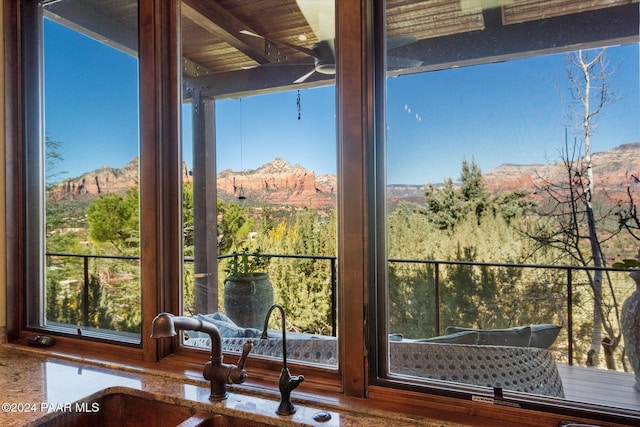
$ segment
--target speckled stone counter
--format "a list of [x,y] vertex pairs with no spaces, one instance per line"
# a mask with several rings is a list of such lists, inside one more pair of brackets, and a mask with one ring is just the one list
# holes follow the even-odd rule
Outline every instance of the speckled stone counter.
[[[64,358],[51,357],[40,351],[9,344],[0,345],[0,422],[0,426],[35,426],[64,412],[100,410],[97,406],[75,404],[79,402],[92,402],[104,395],[115,393],[124,393],[189,407],[198,411],[211,412],[278,426],[308,425],[323,426],[416,426],[453,426],[458,425],[418,417],[412,418],[398,414],[372,410],[365,411],[340,406],[294,401],[297,411],[293,416],[277,416],[275,412],[279,401],[249,392],[243,393],[242,386],[235,387],[230,392],[229,398],[221,402],[209,402],[209,387],[205,381],[188,381],[171,374],[155,371],[151,372],[115,365],[106,365]],[[313,416],[322,411],[331,414],[331,420],[324,422],[314,421]]]

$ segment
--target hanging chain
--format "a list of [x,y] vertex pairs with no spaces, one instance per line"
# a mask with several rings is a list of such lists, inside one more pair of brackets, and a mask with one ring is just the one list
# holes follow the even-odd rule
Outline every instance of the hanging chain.
[[298,116],[297,114],[297,117],[299,121],[301,118],[301,100],[300,91],[298,88],[297,93],[297,98],[296,103]]

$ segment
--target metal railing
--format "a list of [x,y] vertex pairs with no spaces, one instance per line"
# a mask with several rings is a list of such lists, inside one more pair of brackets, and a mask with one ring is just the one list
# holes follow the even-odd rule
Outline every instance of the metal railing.
[[[435,311],[433,322],[438,335],[442,333],[441,318],[442,301],[441,294],[443,284],[442,273],[443,266],[458,266],[481,267],[549,270],[562,271],[565,277],[565,292],[563,305],[566,309],[566,320],[567,343],[567,358],[569,366],[573,364],[574,354],[574,289],[575,285],[574,278],[576,272],[592,272],[600,270],[607,274],[614,272],[623,274],[626,272],[610,268],[602,268],[575,266],[566,266],[535,264],[520,264],[454,261],[421,260],[411,259],[388,259],[389,264],[413,264],[433,267],[433,304]],[[90,279],[89,260],[99,258],[121,260],[139,260],[140,256],[127,256],[57,253],[47,253],[46,257],[70,257],[83,259],[83,324],[88,326],[89,287]],[[332,335],[336,335],[337,309],[337,258],[333,256],[261,254],[273,258],[320,260],[327,260],[330,266],[331,306],[331,325]],[[231,257],[235,254],[227,254],[218,256],[218,260]],[[193,258],[185,258],[184,262],[193,262]]]
[[[79,258],[83,259],[82,307],[82,326],[90,326],[88,309],[89,305],[89,286],[91,279],[89,268],[89,259],[115,259],[131,261],[132,260],[139,261],[140,257],[136,256],[101,255],[89,254],[79,254],[67,253],[47,252],[46,257],[64,257]],[[331,335],[336,336],[337,312],[337,258],[333,256],[307,255],[261,254],[261,256],[272,258],[298,259],[301,260],[325,260],[329,262],[330,274],[330,284],[331,288],[330,297],[330,303]],[[234,257],[234,253],[219,255],[217,260]],[[190,263],[194,262],[194,257],[184,257],[184,263]]]
[[[592,273],[596,271],[601,271],[607,275],[614,273],[627,275],[627,271],[606,267],[599,268],[595,267],[560,265],[529,264],[451,261],[404,259],[391,259],[387,263],[415,264],[433,267],[434,304],[435,312],[433,321],[438,335],[442,334],[441,315],[442,304],[441,293],[443,284],[442,273],[443,266],[458,266],[504,268],[531,269],[546,271],[562,271],[565,277],[564,308],[566,308],[566,314],[563,320],[566,324],[567,340],[567,364],[574,365],[574,341],[575,337],[574,330],[574,294],[578,285],[575,281],[576,272]],[[613,303],[612,305],[621,305],[621,302]],[[629,289],[633,288],[630,284]]]
[[139,261],[141,257],[137,256],[107,255],[83,254],[57,253],[56,252],[47,252],[45,257],[60,257],[81,258],[83,261],[83,273],[82,296],[82,326],[90,326],[88,309],[89,305],[89,293],[91,277],[89,271],[89,260],[94,259],[109,259],[116,260]]
[[[249,254],[251,256],[258,256],[270,258],[295,259],[300,260],[310,260],[314,261],[321,260],[329,261],[330,275],[330,285],[331,289],[330,294],[330,309],[331,335],[336,337],[337,313],[337,257],[335,256],[312,255],[290,254],[261,254],[257,255]],[[218,255],[217,260],[232,258],[239,255],[232,253],[226,254]],[[195,258],[189,257],[185,257],[184,262],[193,262]]]

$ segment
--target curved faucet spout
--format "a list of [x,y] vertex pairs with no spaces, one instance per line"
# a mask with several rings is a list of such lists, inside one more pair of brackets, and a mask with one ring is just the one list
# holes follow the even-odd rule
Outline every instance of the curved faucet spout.
[[275,304],[271,306],[266,315],[261,339],[268,339],[267,331],[268,329],[268,322],[271,314],[274,309],[278,309],[281,313],[282,323],[282,349],[283,365],[279,380],[279,388],[281,396],[281,401],[276,411],[277,415],[291,415],[297,411],[291,401],[290,394],[304,379],[304,375],[292,376],[287,367],[287,352],[286,329],[286,318],[284,308],[278,304]]
[[203,322],[199,319],[182,316],[176,316],[170,313],[160,313],[154,319],[152,323],[152,331],[151,338],[157,338],[172,337],[177,335],[177,330],[187,330],[200,331],[209,334],[211,343],[211,360],[217,359],[222,360],[221,335],[219,330],[213,323]]
[[228,396],[226,384],[234,383],[239,384],[244,382],[247,374],[243,366],[252,347],[251,340],[247,341],[243,347],[243,351],[238,366],[226,364],[222,364],[222,341],[219,329],[212,323],[204,322],[199,319],[181,316],[175,316],[169,313],[160,313],[154,319],[152,323],[152,331],[151,338],[162,338],[175,336],[178,330],[187,330],[200,331],[209,334],[211,343],[211,353],[210,360],[205,366],[203,374],[204,378],[211,382],[211,389],[210,400],[225,400]]
[[273,304],[269,309],[266,315],[262,334],[260,339],[268,339],[267,331],[268,329],[268,322],[272,313],[274,309],[278,309],[281,314],[282,327],[281,325],[282,333],[282,345],[283,369],[287,369],[287,359],[286,336],[286,317],[284,309],[281,305],[277,304]]

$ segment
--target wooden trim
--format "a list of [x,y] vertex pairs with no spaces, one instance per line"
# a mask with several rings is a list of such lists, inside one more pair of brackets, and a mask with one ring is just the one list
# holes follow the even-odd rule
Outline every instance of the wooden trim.
[[367,179],[368,159],[370,155],[372,140],[367,137],[371,134],[367,112],[372,110],[371,99],[372,91],[368,84],[371,80],[371,70],[365,67],[363,52],[367,52],[366,29],[368,22],[366,15],[368,2],[364,1],[337,2],[336,31],[336,73],[338,148],[338,283],[339,354],[343,375],[344,392],[347,396],[365,397],[367,374],[365,354],[365,334],[366,328],[365,303],[368,299],[369,267],[368,257],[369,253],[367,203],[369,189]]
[[444,420],[477,426],[557,426],[566,422],[581,423],[590,425],[611,426],[638,425],[638,415],[619,412],[609,411],[599,408],[578,407],[565,401],[557,399],[546,399],[546,402],[536,402],[529,398],[519,401],[510,401],[510,403],[522,403],[523,407],[511,407],[507,405],[494,404],[472,401],[470,394],[464,398],[448,396],[383,386],[371,386],[368,391],[367,403],[373,407],[393,411],[401,411],[406,414],[421,416],[435,417]]
[[4,68],[4,94],[5,112],[4,119],[5,169],[6,261],[7,340],[11,341],[17,339],[23,322],[25,297],[25,250],[21,238],[24,229],[23,194],[24,178],[22,158],[22,122],[21,118],[22,102],[20,63],[20,29],[21,15],[19,3],[13,0],[4,0],[3,4]]
[[142,302],[142,317],[141,338],[145,362],[154,361],[172,352],[178,344],[176,340],[154,340],[150,338],[151,321],[159,312],[166,311],[176,313],[179,309],[179,288],[182,281],[181,222],[180,114],[181,102],[180,77],[180,13],[178,0],[139,1],[139,41],[141,154],[140,171],[140,202]]

